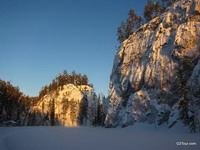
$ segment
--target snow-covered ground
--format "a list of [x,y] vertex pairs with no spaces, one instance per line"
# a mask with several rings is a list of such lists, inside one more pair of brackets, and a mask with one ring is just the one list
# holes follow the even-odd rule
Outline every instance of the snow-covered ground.
[[[200,150],[200,133],[192,134],[184,128],[179,126],[171,129],[166,129],[166,127],[160,127],[156,129],[153,126],[141,124],[134,125],[136,126],[125,128],[114,128],[110,129],[106,128],[98,128],[80,127],[76,128],[58,127],[0,127],[0,150],[147,150],[173,150],[178,149],[182,150],[186,149],[193,150]],[[182,145],[187,143],[189,145]]]

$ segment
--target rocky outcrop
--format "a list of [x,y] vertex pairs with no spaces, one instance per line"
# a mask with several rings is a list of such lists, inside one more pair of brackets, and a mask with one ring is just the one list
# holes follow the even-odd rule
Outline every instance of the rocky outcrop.
[[110,80],[109,108],[105,123],[107,127],[126,126],[134,124],[134,122],[145,122],[159,124],[166,122],[170,124],[180,119],[180,101],[186,96],[188,97],[195,108],[198,118],[200,114],[199,110],[200,98],[200,0],[180,0],[168,9],[165,13],[160,16],[155,18],[148,23],[142,26],[126,40],[122,44],[114,59],[114,64]]
[[[81,113],[80,115],[80,110],[82,102],[85,97],[87,100],[87,110],[85,118],[84,125],[92,125],[92,120],[95,116],[96,114],[97,113],[92,111],[96,111],[97,105],[97,99],[96,95],[91,87],[86,85],[78,86],[73,85],[75,84],[68,84],[61,87],[58,88],[58,89],[51,92],[43,97],[31,110],[31,114],[35,114],[35,125],[50,125],[54,124],[52,125],[73,126],[78,126]],[[31,120],[30,117],[29,120]]]

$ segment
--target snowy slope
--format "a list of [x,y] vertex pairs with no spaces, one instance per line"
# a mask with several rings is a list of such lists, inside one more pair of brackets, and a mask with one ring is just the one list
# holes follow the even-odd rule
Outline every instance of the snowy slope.
[[[169,130],[164,127],[161,127],[156,129],[152,126],[143,124],[138,124],[133,127],[129,128],[114,128],[116,129],[96,128],[82,127],[76,128],[54,127],[27,127],[19,128],[21,127],[7,128],[0,128],[0,149],[3,150],[145,150],[149,149],[154,150],[183,150],[187,149],[194,150],[200,150],[200,134],[189,134],[184,128],[180,127],[174,128]],[[195,144],[197,145],[186,145],[188,146],[181,145],[176,145],[180,142]]]
[[[179,111],[178,109],[181,98],[186,95],[191,101],[191,105],[192,107],[196,106],[192,112],[198,112],[200,107],[200,59],[200,0],[179,0],[162,15],[153,19],[149,23],[145,24],[126,40],[122,44],[114,59],[113,69],[111,75],[109,101],[110,105],[106,119],[106,127],[126,126],[134,124],[134,122],[145,122],[157,124],[161,124],[164,122],[168,122],[170,124],[179,119]],[[197,116],[200,121],[200,113],[196,113]],[[186,87],[187,87],[187,94],[184,95]]]

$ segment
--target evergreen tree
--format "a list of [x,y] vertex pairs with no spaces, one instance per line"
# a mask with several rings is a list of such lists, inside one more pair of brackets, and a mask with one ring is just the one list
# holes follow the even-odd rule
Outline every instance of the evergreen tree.
[[166,6],[161,5],[159,1],[155,2],[154,2],[151,0],[147,0],[147,3],[144,9],[144,18],[145,18],[147,22],[160,15],[164,12],[166,8],[164,7]]
[[122,43],[123,41],[127,39],[126,34],[126,23],[125,25],[124,21],[122,21],[120,27],[118,27],[117,31],[118,41]]
[[142,17],[138,16],[137,15],[133,9],[130,9],[129,12],[128,16],[129,14],[129,16],[125,24],[122,20],[121,25],[122,26],[118,27],[117,31],[118,41],[121,43],[126,39],[137,29],[141,26],[142,22]]
[[81,84],[84,85],[88,85],[88,77],[84,74],[81,78]]
[[100,96],[98,99],[97,113],[97,124],[101,126],[103,125],[103,119],[104,121],[103,116],[103,107]]
[[63,76],[66,77],[68,76],[67,70],[64,70],[63,72]]
[[139,16],[137,16],[137,15],[133,9],[130,9],[129,12],[129,18],[127,19],[126,32],[126,38],[128,38],[134,31],[136,29],[140,27],[142,20],[143,19]]
[[51,102],[50,111],[50,122],[51,126],[54,126],[55,124],[55,102],[54,98]]
[[87,117],[88,103],[88,99],[86,94],[85,93],[80,103],[79,110],[79,123],[80,125],[84,125],[85,122],[83,121],[86,121],[88,117]]
[[180,93],[180,101],[179,105],[180,113],[180,119],[183,120],[183,123],[188,126],[191,130],[191,132],[196,132],[200,125],[198,117],[198,113],[195,110],[196,104],[193,97],[189,94],[190,90],[190,88],[188,84],[187,85],[187,80],[185,74],[185,70],[189,70],[190,68],[191,63],[190,60],[184,59],[184,60],[181,64],[178,70],[179,79],[180,79],[179,85]]

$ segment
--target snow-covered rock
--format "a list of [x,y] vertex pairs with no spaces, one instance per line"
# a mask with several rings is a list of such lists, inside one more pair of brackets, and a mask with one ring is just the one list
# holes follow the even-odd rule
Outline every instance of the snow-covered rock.
[[95,109],[97,106],[97,99],[94,98],[96,94],[94,92],[93,88],[89,87],[91,86],[85,85],[77,86],[73,84],[68,84],[61,87],[58,88],[58,89],[51,92],[43,97],[37,104],[37,105],[32,108],[31,113],[36,115],[36,125],[50,125],[51,123],[51,116],[53,112],[55,124],[55,125],[72,126],[77,126],[78,124],[79,114],[80,104],[83,99],[84,95],[87,96],[88,105],[87,108],[87,116],[88,114],[87,120],[84,125],[91,125],[91,123],[90,119],[93,118],[96,113],[90,113],[90,109],[91,110],[95,111]]
[[143,25],[125,41],[121,45],[120,49],[115,56],[113,68],[111,75],[109,101],[109,108],[105,123],[106,127],[126,126],[134,124],[134,122],[146,122],[158,124],[162,124],[164,122],[174,122],[173,118],[178,121],[179,111],[177,111],[183,90],[181,88],[180,84],[183,83],[189,88],[189,94],[192,101],[196,101],[196,104],[200,104],[200,0],[179,0],[164,13],[160,16],[155,18],[148,23]]

